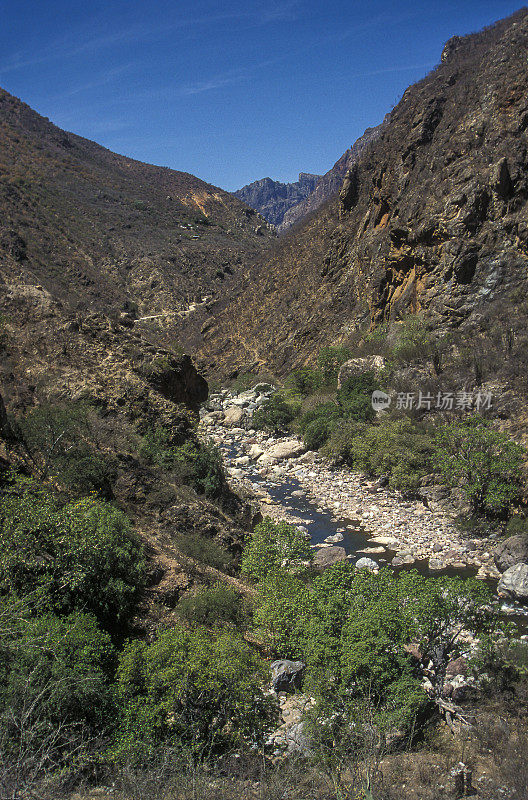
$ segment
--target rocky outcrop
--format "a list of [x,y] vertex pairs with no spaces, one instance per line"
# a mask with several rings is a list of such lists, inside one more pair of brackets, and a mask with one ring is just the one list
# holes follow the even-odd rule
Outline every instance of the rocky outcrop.
[[519,563],[510,567],[505,571],[500,580],[498,586],[498,592],[510,598],[524,602],[528,601],[528,564],[523,563]]
[[268,177],[249,184],[234,192],[235,196],[260,213],[268,222],[277,227],[281,226],[285,216],[289,210],[296,206],[313,192],[320,177],[319,175],[300,173],[298,182],[292,183],[283,183],[275,181]]
[[206,381],[197,371],[189,356],[185,355],[178,357],[168,351],[158,350],[140,369],[150,385],[171,402],[185,405],[197,413],[201,404],[207,400],[208,394],[208,386]]
[[500,572],[504,572],[513,566],[521,562],[528,563],[528,537],[517,535],[509,537],[497,545],[493,553],[495,563]]
[[346,560],[347,557],[345,548],[338,546],[329,546],[331,547],[322,548],[317,550],[314,556],[313,565],[315,569],[322,570],[327,568],[338,562]]
[[341,388],[344,383],[350,378],[366,372],[371,372],[378,375],[384,368],[386,363],[384,358],[380,356],[375,355],[367,357],[351,359],[345,362],[340,368],[338,373],[337,388]]
[[270,668],[272,679],[272,687],[274,692],[291,692],[301,688],[306,665],[303,661],[278,660],[271,663]]

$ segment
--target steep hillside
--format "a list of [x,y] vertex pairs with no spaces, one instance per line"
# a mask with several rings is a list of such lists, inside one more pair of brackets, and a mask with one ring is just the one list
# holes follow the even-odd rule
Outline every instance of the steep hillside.
[[254,182],[236,191],[234,195],[251,207],[258,211],[268,222],[280,229],[286,214],[311,194],[317,185],[320,176],[306,173],[300,173],[298,182],[292,183],[283,183],[266,178]]
[[[235,275],[243,259],[253,256],[271,234],[264,220],[232,196],[185,173],[139,163],[59,129],[4,91],[0,95],[0,482],[6,479],[6,467],[15,466],[69,497],[74,493],[53,459],[63,437],[72,436],[80,461],[70,468],[74,483],[92,484],[126,512],[148,547],[152,572],[148,597],[173,604],[181,591],[208,568],[180,550],[188,537],[209,540],[236,553],[250,519],[246,505],[230,492],[214,456],[197,438],[195,428],[199,404],[207,398],[208,386],[181,347],[178,325],[196,299],[209,294],[210,302]],[[201,459],[204,482],[196,473],[196,459]],[[201,545],[194,549],[200,561]]]
[[448,41],[439,66],[424,79],[407,90],[385,124],[380,137],[364,149],[353,168],[347,173],[339,196],[278,243],[257,269],[247,274],[244,289],[208,333],[202,356],[222,372],[253,368],[266,364],[282,373],[294,364],[310,362],[323,344],[346,341],[358,330],[417,311],[425,315],[437,332],[453,327],[476,327],[487,315],[513,323],[526,297],[528,257],[527,199],[528,129],[528,73],[525,66],[528,43],[528,11],[524,9],[480,33]]
[[8,93],[0,89],[0,261],[3,280],[39,284],[72,307],[82,303],[100,311],[121,311],[136,303],[140,316],[185,310],[190,302],[220,291],[239,269],[242,260],[255,253],[270,234],[263,219],[233,196],[186,173],[149,165],[121,156],[76,135],[62,131]]
[[385,123],[373,128],[367,128],[364,134],[344,153],[327,173],[319,178],[312,192],[303,200],[288,210],[285,214],[279,230],[284,231],[318,209],[323,203],[336,195],[340,189],[347,170],[353,167],[364,148],[379,137]]

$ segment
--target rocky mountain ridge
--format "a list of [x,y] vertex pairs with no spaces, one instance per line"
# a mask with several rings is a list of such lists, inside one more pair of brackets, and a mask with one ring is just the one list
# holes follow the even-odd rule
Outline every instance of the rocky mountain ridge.
[[234,192],[235,196],[260,213],[267,221],[278,229],[282,229],[284,219],[290,210],[301,202],[313,192],[321,176],[300,172],[298,182],[286,183],[273,180],[269,177],[255,181]]

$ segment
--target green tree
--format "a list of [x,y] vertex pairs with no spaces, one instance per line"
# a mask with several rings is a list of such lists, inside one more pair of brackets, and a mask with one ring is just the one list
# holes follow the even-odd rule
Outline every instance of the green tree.
[[121,713],[114,751],[114,758],[141,761],[150,756],[162,744],[189,748],[195,760],[231,746],[249,742],[258,742],[270,719],[271,707],[261,689],[266,677],[266,670],[258,655],[240,638],[232,634],[212,635],[208,629],[198,628],[190,631],[177,626],[160,634],[153,644],[135,641],[129,643],[121,656],[117,680],[117,694]]
[[269,518],[265,518],[263,522],[259,523],[249,538],[244,551],[241,563],[241,569],[243,574],[255,580],[261,580],[271,573],[282,570],[286,572],[296,572],[304,570],[307,562],[311,562],[312,556],[309,538],[305,533],[294,526],[285,522],[274,522]]
[[111,681],[115,664],[115,652],[108,634],[100,630],[93,616],[76,613],[61,619],[51,614],[33,618],[26,603],[11,598],[0,600],[0,790],[3,796],[44,796],[37,789],[60,776],[67,780],[69,772],[76,775],[96,757],[98,746],[96,742],[109,733],[115,713]]
[[384,420],[375,425],[367,427],[352,423],[337,427],[329,440],[326,451],[329,455],[338,456],[354,468],[369,475],[388,477],[390,487],[406,493],[413,492],[419,487],[421,479],[432,469],[431,460],[433,449],[433,440],[427,429],[414,423],[408,417],[396,420]]
[[435,451],[435,465],[446,482],[452,486],[461,486],[474,511],[504,517],[508,516],[513,506],[520,500],[522,493],[522,468],[526,454],[524,449],[505,434],[496,430],[489,421],[477,415],[443,426],[437,433]]
[[31,480],[18,478],[2,492],[0,511],[0,526],[3,547],[0,553],[0,593],[11,592],[45,602],[50,610],[67,613],[76,609],[90,611],[106,626],[122,625],[131,613],[145,580],[145,562],[141,545],[133,533],[129,522],[124,513],[110,504],[90,496],[62,506],[51,491]]

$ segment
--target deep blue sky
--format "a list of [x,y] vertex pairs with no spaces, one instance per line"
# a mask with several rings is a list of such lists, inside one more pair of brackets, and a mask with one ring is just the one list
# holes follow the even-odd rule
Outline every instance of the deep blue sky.
[[416,5],[408,0],[215,0],[141,0],[0,0],[0,85],[61,126],[128,156],[190,172],[230,191],[265,175],[282,180],[295,180],[299,171],[324,173],[367,127],[379,123],[407,86],[427,73],[439,60],[443,43],[452,35],[469,33],[515,11],[523,3],[504,0],[427,0]]

